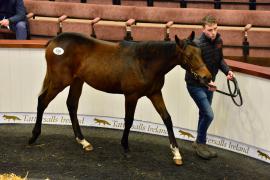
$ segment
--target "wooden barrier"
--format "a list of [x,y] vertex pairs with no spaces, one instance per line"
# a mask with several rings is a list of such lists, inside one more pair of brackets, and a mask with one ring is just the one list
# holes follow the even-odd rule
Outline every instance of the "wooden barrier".
[[270,11],[232,10],[202,9],[186,8],[145,7],[133,6],[101,5],[85,3],[72,3],[45,1],[41,1],[25,0],[25,5],[28,12],[33,14],[29,20],[31,35],[34,36],[51,38],[62,32],[78,32],[101,39],[113,41],[117,41],[125,39],[132,39],[136,41],[151,40],[172,40],[176,34],[181,38],[185,38],[194,29],[198,37],[201,32],[201,19],[206,15],[211,14],[217,17],[219,27],[219,31],[223,38],[224,44],[224,56],[242,56],[242,45],[244,36],[243,29],[248,24],[252,24],[252,27],[248,33],[248,39],[250,47],[250,57],[270,57],[270,20]]
[[[239,62],[227,59],[226,60],[226,61],[231,68],[235,71],[240,72],[251,75],[268,79],[270,79],[270,67],[264,67],[256,65]],[[0,48],[45,48],[48,41],[49,40],[40,39],[38,40],[0,40]]]
[[132,6],[144,6],[153,7],[151,6],[159,7],[180,8],[189,8],[210,9],[224,9],[245,10],[270,10],[270,2],[267,0],[177,0],[124,0],[42,0],[45,1],[66,2],[78,3],[103,4],[117,5]]

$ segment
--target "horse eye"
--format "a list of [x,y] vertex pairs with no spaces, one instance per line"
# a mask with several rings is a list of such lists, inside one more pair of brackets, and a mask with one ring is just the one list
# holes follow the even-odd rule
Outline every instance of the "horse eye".
[[192,55],[187,55],[188,60],[189,59],[192,59]]

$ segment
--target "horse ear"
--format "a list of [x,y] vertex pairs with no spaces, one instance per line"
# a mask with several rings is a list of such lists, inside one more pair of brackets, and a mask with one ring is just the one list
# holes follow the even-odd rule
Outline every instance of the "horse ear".
[[195,32],[193,30],[188,38],[190,41],[193,41],[195,37]]
[[184,44],[183,41],[179,39],[177,35],[175,35],[175,40],[176,44],[180,47],[183,48]]

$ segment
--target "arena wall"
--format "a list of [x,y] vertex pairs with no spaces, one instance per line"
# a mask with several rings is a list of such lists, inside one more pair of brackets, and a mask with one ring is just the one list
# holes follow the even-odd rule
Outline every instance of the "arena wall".
[[[208,144],[230,150],[256,158],[270,163],[270,159],[268,159],[263,156],[259,155],[258,151],[270,156],[270,133],[269,128],[270,124],[269,119],[270,115],[269,106],[270,98],[269,94],[270,90],[270,83],[269,79],[238,72],[235,72],[242,93],[244,104],[240,107],[235,106],[229,97],[215,93],[213,104],[215,118],[209,130]],[[43,48],[0,48],[0,79],[1,85],[0,92],[1,96],[0,101],[0,123],[34,123],[38,96],[46,70],[46,65]],[[171,115],[174,126],[175,133],[177,138],[193,141],[196,134],[198,111],[193,101],[189,96],[185,87],[184,76],[185,71],[179,67],[177,67],[167,74],[163,93],[166,105],[168,110]],[[78,113],[81,125],[112,128],[119,129],[123,129],[124,105],[124,96],[110,94],[98,91],[85,84],[80,101]],[[135,115],[135,121],[133,125],[133,130],[141,132],[162,135],[167,135],[161,119],[148,99],[142,98],[138,103]],[[46,110],[43,122],[51,124],[70,124],[66,104],[68,89],[67,87],[64,91],[55,98]],[[217,78],[218,89],[227,90],[227,83],[224,75],[220,72]],[[102,124],[98,124],[97,119],[106,120],[110,125]],[[180,131],[189,133],[192,136],[186,136]]]

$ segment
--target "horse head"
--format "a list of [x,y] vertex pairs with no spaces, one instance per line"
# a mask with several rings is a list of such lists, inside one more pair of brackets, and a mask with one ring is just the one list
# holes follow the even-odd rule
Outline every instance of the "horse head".
[[199,47],[193,42],[195,36],[195,32],[193,30],[191,34],[187,39],[181,40],[175,34],[175,41],[177,45],[177,50],[178,58],[180,61],[180,66],[193,75],[195,79],[196,79],[201,83],[206,85],[211,81],[212,77],[211,73],[210,73],[202,59],[201,51]]

